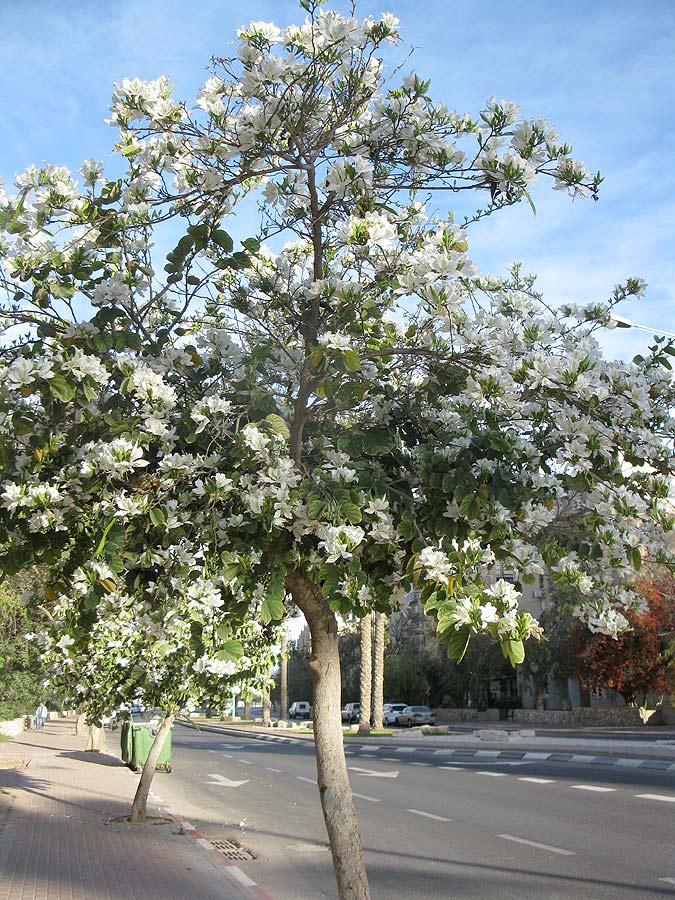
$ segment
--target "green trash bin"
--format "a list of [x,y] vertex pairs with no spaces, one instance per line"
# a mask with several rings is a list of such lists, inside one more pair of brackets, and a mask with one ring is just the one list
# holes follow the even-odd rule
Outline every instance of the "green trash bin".
[[[140,724],[124,723],[122,741],[122,758],[132,770],[137,770],[143,766],[147,760],[151,748],[155,738],[155,732],[149,724]],[[166,738],[157,762],[157,768],[170,772],[172,768],[171,764],[172,732],[170,731]],[[128,736],[125,743],[124,730],[126,725],[128,729]]]

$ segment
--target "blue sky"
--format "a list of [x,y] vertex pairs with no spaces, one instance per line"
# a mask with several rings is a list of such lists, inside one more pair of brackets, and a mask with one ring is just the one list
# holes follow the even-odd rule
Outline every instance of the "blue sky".
[[[404,47],[413,45],[417,52],[405,68],[432,79],[432,95],[458,111],[476,113],[491,94],[518,102],[527,115],[547,117],[592,172],[599,169],[606,178],[599,201],[571,201],[541,184],[535,192],[536,218],[526,206],[506,212],[471,231],[471,253],[481,270],[496,273],[513,260],[522,260],[526,269],[539,274],[539,286],[552,303],[605,298],[616,282],[636,274],[649,283],[646,298],[621,310],[629,319],[675,333],[675,4],[668,0],[552,3],[479,0],[461,5],[434,0],[375,3],[368,0],[358,6],[361,15],[391,11],[400,18]],[[0,109],[3,137],[0,146],[0,175],[9,186],[17,170],[47,161],[77,169],[85,157],[109,162],[115,131],[105,124],[113,83],[127,76],[152,78],[165,73],[175,82],[177,97],[192,99],[206,76],[204,69],[211,55],[226,55],[237,27],[252,19],[272,20],[281,25],[303,18],[295,2],[254,0],[243,6],[226,0],[201,0],[199,4],[162,0],[25,0],[0,0]],[[604,341],[609,355],[627,357],[645,347],[650,336],[632,329],[611,332]],[[346,12],[347,4],[336,2],[332,6]]]

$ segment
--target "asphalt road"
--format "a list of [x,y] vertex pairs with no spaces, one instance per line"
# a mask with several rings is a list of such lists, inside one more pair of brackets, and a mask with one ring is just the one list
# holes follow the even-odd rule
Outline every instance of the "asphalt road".
[[[348,748],[348,763],[360,819],[373,900],[434,900],[453,897],[463,900],[539,900],[547,898],[634,900],[675,895],[675,774],[643,769],[537,761],[449,761],[438,754],[369,743]],[[315,765],[312,744],[237,738],[177,726],[174,732],[173,774],[157,774],[153,790],[210,840],[235,840],[257,857],[236,864],[277,900],[311,900],[337,897],[315,781]]]

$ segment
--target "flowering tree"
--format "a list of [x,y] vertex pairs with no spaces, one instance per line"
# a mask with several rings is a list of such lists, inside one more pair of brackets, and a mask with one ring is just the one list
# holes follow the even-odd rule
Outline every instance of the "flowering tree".
[[192,701],[218,703],[234,687],[268,688],[279,630],[271,624],[264,627],[254,619],[236,625],[236,638],[232,636],[234,626],[230,612],[220,604],[209,609],[192,598],[182,605],[173,598],[161,604],[113,590],[100,599],[85,578],[75,576],[68,599],[54,602],[46,628],[26,637],[41,649],[49,677],[46,684],[83,709],[94,724],[118,705],[136,700],[164,713],[134,798],[131,816],[133,823],[146,821],[147,799],[159,754],[178,712]]
[[640,613],[628,613],[632,630],[614,640],[602,634],[589,634],[587,630],[575,629],[572,637],[576,671],[584,686],[592,690],[612,688],[622,695],[629,705],[635,705],[640,699],[645,705],[649,694],[662,695],[675,692],[675,616],[674,587],[672,578],[663,578],[658,581],[640,582],[637,588],[646,601],[646,609]]
[[[381,57],[398,38],[394,16],[358,21],[305,0],[306,22],[283,29],[259,21],[240,31],[235,59],[214,59],[212,73],[192,105],[174,100],[167,78],[116,84],[111,119],[127,169],[117,181],[106,180],[95,161],[83,165],[80,183],[61,168],[30,169],[17,179],[17,193],[2,199],[4,316],[8,331],[0,390],[3,417],[2,566],[10,571],[36,560],[53,566],[53,599],[68,607],[73,579],[84,579],[91,609],[120,592],[152,608],[173,603],[269,622],[282,618],[288,596],[304,613],[311,631],[318,783],[341,898],[370,896],[342,746],[336,613],[388,612],[412,580],[453,656],[461,658],[473,633],[490,633],[514,665],[524,658],[523,641],[541,632],[512,585],[484,583],[485,564],[504,558],[525,582],[544,570],[578,591],[578,616],[596,630],[616,635],[629,626],[625,613],[643,602],[621,584],[646,555],[667,559],[661,536],[674,525],[667,501],[673,390],[666,366],[671,347],[658,340],[649,356],[627,364],[604,361],[593,332],[609,322],[613,305],[645,288],[637,278],[587,309],[551,310],[517,266],[505,278],[481,277],[467,254],[471,224],[526,199],[537,177],[576,197],[596,196],[601,178],[589,175],[546,121],[523,119],[514,104],[492,98],[477,116],[455,113],[429,97],[429,83],[412,73],[387,86]],[[222,225],[242,205],[259,200],[260,229],[238,247]],[[447,211],[447,197],[477,191],[482,205],[458,225]],[[164,261],[155,247],[159,237],[176,243]]]

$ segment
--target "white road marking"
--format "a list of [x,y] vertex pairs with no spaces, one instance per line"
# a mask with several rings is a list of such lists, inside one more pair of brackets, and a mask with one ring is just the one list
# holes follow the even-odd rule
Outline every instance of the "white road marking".
[[384,772],[373,770],[352,766],[348,766],[349,769],[365,776],[366,777],[393,778],[397,778],[400,770],[396,770],[388,772]]
[[316,779],[313,779],[301,776],[296,776],[297,780],[299,780],[316,785],[317,783]]
[[477,770],[475,774],[480,774],[488,776],[497,777],[506,777],[507,773],[498,772],[492,771],[485,771]]
[[499,834],[496,836],[502,839],[519,843],[539,849],[544,850],[566,856],[576,855],[576,853],[565,849],[559,848],[506,834]]
[[413,814],[424,817],[429,818],[434,820],[447,822],[452,821],[451,819],[419,810],[413,808],[405,810]]
[[275,768],[270,767],[266,767],[266,770],[269,771],[276,773],[282,773],[282,770]]
[[380,802],[380,798],[376,798],[358,793],[352,791],[352,796],[357,798],[366,800],[372,802]]
[[667,883],[675,885],[675,878],[671,877],[662,877],[657,880]]
[[518,777],[518,780],[526,782],[541,784],[546,784],[555,783],[555,780],[535,777]]
[[373,752],[378,751],[383,748],[380,747],[382,746],[374,745],[376,746],[370,745],[365,745],[360,748],[361,751],[366,752]]
[[589,785],[585,785],[572,785],[571,788],[576,789],[589,791],[596,792],[615,792],[617,789],[599,786]]
[[438,768],[442,771],[468,771],[463,766],[452,764],[447,764]]
[[208,777],[215,780],[206,782],[206,784],[213,784],[222,787],[238,787],[249,782],[246,780],[237,781],[231,780],[219,774],[210,773]]
[[385,761],[398,762],[398,759],[389,757],[391,758],[381,758],[380,757],[381,761]]
[[230,759],[234,758],[233,757],[232,754],[224,753],[223,752],[223,757]]
[[432,765],[430,763],[420,762],[411,762],[411,765],[416,766],[428,766]]
[[364,753],[359,753],[359,757],[362,758],[376,758],[376,754]]
[[222,750],[241,750],[243,747],[243,745],[236,744],[220,743],[219,745]]
[[219,752],[217,750],[209,749],[208,748],[207,752],[214,753],[214,754]]
[[252,763],[250,761],[242,759],[241,759],[236,760],[242,764],[249,765]]
[[675,796],[662,795],[654,794],[640,794],[634,796],[638,798],[655,800],[665,802],[675,802]]
[[257,886],[257,884],[247,876],[236,866],[229,866],[227,870],[229,874],[233,875],[242,885],[249,887]]

